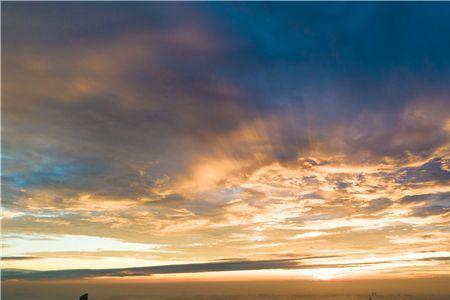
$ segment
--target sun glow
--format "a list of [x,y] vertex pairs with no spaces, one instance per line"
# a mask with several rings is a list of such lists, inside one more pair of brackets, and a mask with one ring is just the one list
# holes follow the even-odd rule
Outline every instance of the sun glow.
[[338,278],[340,273],[342,276],[343,271],[346,272],[343,270],[330,268],[328,269],[321,269],[311,270],[311,276],[313,279],[322,280],[330,280]]

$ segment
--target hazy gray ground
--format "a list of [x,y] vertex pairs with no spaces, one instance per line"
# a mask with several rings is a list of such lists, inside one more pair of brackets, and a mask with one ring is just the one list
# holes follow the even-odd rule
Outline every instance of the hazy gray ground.
[[81,281],[75,282],[56,282],[51,283],[43,281],[23,282],[8,282],[2,284],[2,300],[78,300],[79,295],[89,292],[89,300],[213,300],[300,300],[367,300],[372,292],[377,292],[377,296],[371,299],[376,300],[450,300],[450,277],[441,278],[405,280],[367,280],[345,281],[270,281],[248,282],[184,282],[172,283],[142,282],[138,283]]
[[[312,295],[266,295],[201,295],[185,297],[125,297],[127,298],[113,297],[103,298],[100,300],[116,300],[120,299],[135,300],[180,300],[184,299],[189,300],[193,299],[200,300],[242,300],[246,299],[251,300],[365,300],[370,299],[368,295]],[[441,296],[411,295],[379,295],[371,298],[375,300],[417,300],[421,299],[438,300],[448,300],[449,296]]]

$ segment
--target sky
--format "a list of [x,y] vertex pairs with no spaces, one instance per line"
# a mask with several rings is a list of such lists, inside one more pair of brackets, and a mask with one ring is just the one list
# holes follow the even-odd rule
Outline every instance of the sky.
[[298,280],[448,278],[450,271],[450,3],[261,2],[2,2],[2,264],[4,281],[107,280],[142,281],[294,279]]

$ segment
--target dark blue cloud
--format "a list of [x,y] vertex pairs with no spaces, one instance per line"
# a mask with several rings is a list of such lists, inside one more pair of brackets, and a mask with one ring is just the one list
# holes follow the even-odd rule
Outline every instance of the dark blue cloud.
[[441,158],[435,158],[417,167],[409,167],[400,169],[396,181],[403,184],[412,183],[437,182],[441,182],[443,183],[450,182],[450,172],[445,168],[446,160]]
[[106,172],[108,168],[103,164],[97,161],[83,160],[72,160],[65,161],[46,161],[39,163],[37,162],[31,169],[20,172],[12,172],[9,174],[2,176],[2,180],[7,184],[11,184],[19,188],[33,189],[43,187],[50,187],[66,186],[72,183],[82,184],[88,182],[92,177],[97,176]]
[[[263,104],[271,109],[309,100],[323,106],[338,101],[332,108],[332,114],[358,111],[365,108],[400,107],[409,101],[416,91],[424,86],[433,86],[435,91],[444,89],[440,76],[449,77],[448,68],[450,61],[446,53],[450,51],[450,43],[444,34],[450,30],[450,6],[446,4],[435,5],[414,3],[267,3],[261,4],[253,3],[227,4],[208,5],[205,14],[214,13],[215,19],[213,26],[226,38],[231,40],[231,46],[236,48],[235,53],[231,48],[224,58],[234,69],[227,68],[245,89],[251,90],[255,104],[259,109]],[[320,94],[318,90],[329,92]]]

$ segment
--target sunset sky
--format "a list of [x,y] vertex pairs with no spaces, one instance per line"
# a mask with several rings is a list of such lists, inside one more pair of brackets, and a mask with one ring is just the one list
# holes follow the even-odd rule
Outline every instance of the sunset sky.
[[133,2],[62,3],[54,2],[2,2],[2,198],[3,280],[71,280],[118,277],[125,281],[183,280],[298,279],[306,280],[441,277],[450,276],[450,3],[343,3]]

